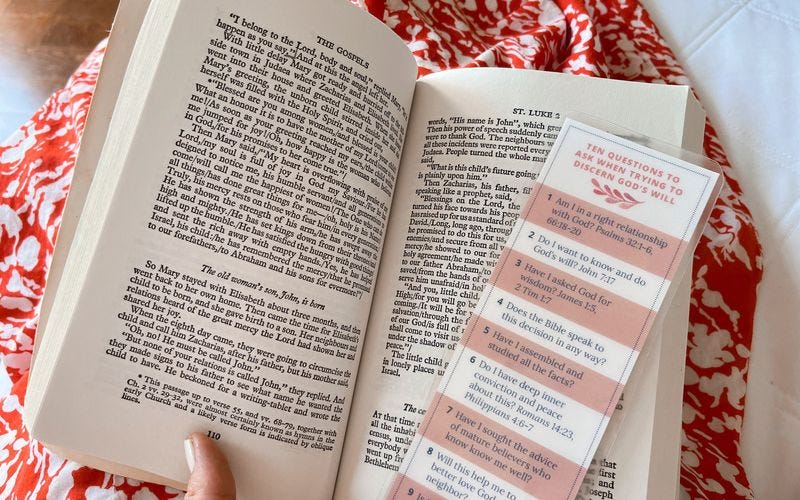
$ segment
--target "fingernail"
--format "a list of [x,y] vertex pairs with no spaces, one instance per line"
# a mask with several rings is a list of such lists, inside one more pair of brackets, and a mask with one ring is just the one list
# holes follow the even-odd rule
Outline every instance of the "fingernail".
[[195,460],[194,447],[193,443],[191,439],[188,438],[184,440],[184,449],[186,461],[189,469],[190,473],[193,472],[195,465]]

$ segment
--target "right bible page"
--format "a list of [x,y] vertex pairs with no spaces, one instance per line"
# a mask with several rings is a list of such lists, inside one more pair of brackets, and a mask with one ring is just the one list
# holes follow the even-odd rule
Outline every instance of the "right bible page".
[[[703,116],[687,87],[634,83],[552,73],[494,68],[450,70],[418,80],[370,318],[336,488],[336,498],[373,498],[385,489],[398,469],[461,332],[463,324],[474,307],[511,228],[556,137],[565,114],[584,113],[674,145],[697,150],[702,140]],[[668,334],[686,336],[685,324]],[[685,301],[678,301],[677,313],[685,317]],[[658,356],[652,356],[654,371],[658,371]]]

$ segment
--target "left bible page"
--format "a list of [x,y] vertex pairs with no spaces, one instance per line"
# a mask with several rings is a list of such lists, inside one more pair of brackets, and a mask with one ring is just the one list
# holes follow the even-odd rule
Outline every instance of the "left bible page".
[[416,72],[415,62],[399,39],[382,24],[346,2],[174,2],[153,0],[143,23],[51,311],[27,399],[26,418],[36,438],[96,466],[178,486],[188,479],[181,443],[188,433],[199,430],[217,439],[229,456],[241,498],[329,498],[332,493],[395,179]]

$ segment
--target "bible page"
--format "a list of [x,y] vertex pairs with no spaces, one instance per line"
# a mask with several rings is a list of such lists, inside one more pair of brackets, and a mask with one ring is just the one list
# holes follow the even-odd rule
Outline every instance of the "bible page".
[[[337,468],[412,96],[417,66],[401,41],[385,26],[354,6],[337,1],[259,2],[170,2],[153,0],[137,43],[94,180],[47,326],[47,338],[59,339],[36,361],[53,367],[41,394],[30,395],[41,403],[32,425],[36,438],[64,449],[157,474],[178,487],[189,478],[181,441],[195,430],[218,440],[233,468],[241,497],[331,498]],[[108,177],[115,167],[122,172],[118,180]],[[70,294],[64,283],[82,287]],[[125,106],[137,97],[143,104]]]
[[[371,316],[336,491],[336,498],[361,498],[388,486],[424,414],[429,399],[462,332],[463,323],[475,305],[501,249],[560,128],[564,114],[579,111],[678,146],[684,142],[689,91],[685,88],[624,82],[533,71],[483,68],[447,71],[422,78],[418,82]],[[686,335],[685,329],[674,334]]]

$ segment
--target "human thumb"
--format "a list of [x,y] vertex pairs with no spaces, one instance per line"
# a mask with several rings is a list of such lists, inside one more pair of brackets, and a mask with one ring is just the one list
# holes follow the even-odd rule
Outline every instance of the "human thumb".
[[236,495],[234,478],[227,461],[224,455],[217,445],[209,438],[199,433],[193,433],[184,442],[187,463],[191,473],[185,499],[190,500],[234,500]]

